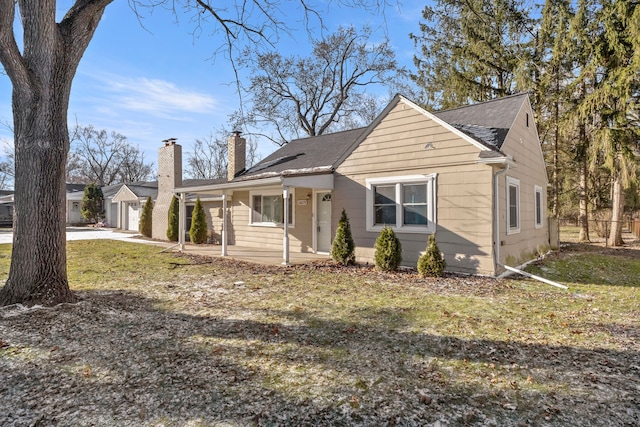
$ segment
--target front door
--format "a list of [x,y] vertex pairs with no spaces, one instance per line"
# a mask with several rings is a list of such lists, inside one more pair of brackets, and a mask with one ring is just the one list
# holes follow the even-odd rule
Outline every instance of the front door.
[[331,192],[318,192],[315,199],[316,215],[316,252],[322,252],[329,253],[331,250]]

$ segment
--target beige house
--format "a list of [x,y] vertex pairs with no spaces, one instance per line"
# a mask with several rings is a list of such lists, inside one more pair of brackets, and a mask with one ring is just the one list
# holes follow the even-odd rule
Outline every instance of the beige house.
[[[225,256],[228,245],[282,250],[283,263],[288,264],[290,252],[329,253],[341,210],[345,209],[349,217],[359,262],[373,262],[375,240],[385,225],[394,229],[403,246],[403,264],[413,268],[425,249],[428,235],[435,232],[449,271],[474,274],[496,275],[504,271],[503,265],[516,266],[534,257],[549,245],[546,205],[547,178],[544,161],[528,95],[519,94],[475,105],[434,113],[426,111],[399,94],[369,127],[292,141],[248,170],[244,168],[244,140],[238,133],[230,139],[229,177],[227,181],[204,185],[189,186],[181,184],[181,147],[169,142],[159,153],[159,201],[162,197],[162,180],[166,181],[168,200],[174,193],[181,198],[182,218],[186,217],[186,206],[196,195],[204,199],[213,241],[221,245],[221,254]],[[154,237],[162,238],[166,230],[167,207],[154,210]]]

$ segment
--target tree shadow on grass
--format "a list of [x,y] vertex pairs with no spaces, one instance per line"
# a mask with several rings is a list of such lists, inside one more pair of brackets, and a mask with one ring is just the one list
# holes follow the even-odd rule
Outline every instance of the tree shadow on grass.
[[408,321],[401,309],[364,310],[350,321],[330,319],[301,310],[281,311],[253,311],[252,320],[240,311],[233,319],[193,315],[160,309],[157,302],[129,292],[86,292],[81,303],[18,314],[4,308],[0,322],[1,353],[0,424],[36,425],[184,425],[188,423],[243,425],[426,425],[441,419],[452,425],[516,425],[527,424],[576,425],[624,425],[639,421],[637,388],[639,355],[636,348],[622,351],[469,339],[403,331]]

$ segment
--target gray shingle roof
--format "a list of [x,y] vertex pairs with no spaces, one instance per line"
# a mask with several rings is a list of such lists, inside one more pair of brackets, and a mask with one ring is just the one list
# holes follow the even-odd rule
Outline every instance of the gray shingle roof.
[[270,176],[275,176],[285,173],[291,174],[330,171],[337,166],[336,164],[344,153],[365,130],[365,127],[352,130],[327,134],[315,137],[293,140],[264,159],[246,171],[234,180],[255,179]]
[[472,137],[489,148],[500,150],[509,130],[513,124],[522,104],[528,95],[525,93],[521,93],[480,103],[434,113],[438,117],[462,132]]
[[[304,174],[329,172],[335,169],[343,156],[350,150],[354,148],[354,144],[368,128],[361,128],[291,141],[237,177],[234,181],[257,179],[286,174]],[[498,154],[509,130],[513,124],[522,104],[528,95],[522,93],[468,106],[437,112],[433,114]]]

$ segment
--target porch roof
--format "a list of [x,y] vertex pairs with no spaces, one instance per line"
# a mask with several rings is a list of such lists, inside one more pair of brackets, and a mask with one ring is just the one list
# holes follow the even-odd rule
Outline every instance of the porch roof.
[[194,186],[181,186],[174,189],[175,193],[213,194],[220,195],[224,192],[232,193],[235,190],[244,190],[256,188],[272,186],[289,187],[300,187],[329,190],[333,190],[333,171],[329,170],[324,173],[308,174],[297,174],[273,176],[257,179],[240,181],[236,180],[219,184]]

